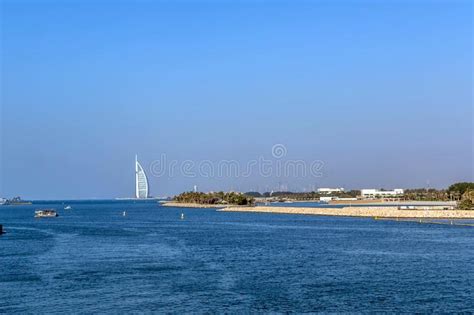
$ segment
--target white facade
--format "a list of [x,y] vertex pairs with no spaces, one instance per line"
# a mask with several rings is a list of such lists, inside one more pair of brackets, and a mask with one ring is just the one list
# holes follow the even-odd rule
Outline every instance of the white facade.
[[400,196],[404,194],[404,190],[402,189],[387,190],[371,189],[362,189],[360,194],[364,197],[393,197]]
[[344,192],[344,188],[318,188],[317,191],[318,193],[323,194],[339,193]]
[[144,170],[138,161],[137,156],[136,157],[135,163],[136,181],[136,195],[135,195],[137,199],[141,199],[148,198],[149,195],[148,190],[148,181]]

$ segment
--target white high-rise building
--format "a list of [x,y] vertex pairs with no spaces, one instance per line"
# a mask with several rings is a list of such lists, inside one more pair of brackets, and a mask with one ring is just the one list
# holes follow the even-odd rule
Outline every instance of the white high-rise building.
[[136,157],[135,163],[136,181],[136,198],[139,199],[143,199],[148,198],[149,194],[148,180],[147,178],[144,170],[138,161],[137,155]]

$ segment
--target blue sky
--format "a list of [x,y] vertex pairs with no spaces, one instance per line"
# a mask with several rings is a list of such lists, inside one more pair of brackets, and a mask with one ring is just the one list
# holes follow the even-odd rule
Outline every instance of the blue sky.
[[445,187],[455,181],[473,181],[472,34],[472,3],[467,1],[90,1],[14,1],[2,0],[1,137],[1,196],[19,195],[29,198],[101,198],[133,196],[134,156],[136,152],[147,171],[163,155],[176,162],[235,160],[242,165],[260,157],[270,158],[273,144],[283,144],[287,150],[286,159],[324,162],[322,177],[302,176],[284,177],[273,174],[267,178],[253,172],[249,177],[189,177],[179,174],[149,177],[152,195],[168,195],[191,189],[195,183],[203,190],[272,190],[283,184],[294,191],[326,186],[341,186],[349,188]]

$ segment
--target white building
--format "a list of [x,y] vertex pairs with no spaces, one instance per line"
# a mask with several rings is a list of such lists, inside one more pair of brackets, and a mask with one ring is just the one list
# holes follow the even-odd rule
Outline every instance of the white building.
[[404,190],[402,189],[387,190],[371,189],[362,189],[361,192],[362,197],[368,198],[383,197],[395,197],[400,196],[404,194]]
[[344,188],[318,188],[317,191],[318,193],[323,194],[340,193],[344,192]]
[[148,198],[149,194],[148,187],[148,180],[147,178],[144,170],[138,161],[137,156],[136,157],[135,163],[136,181],[136,198],[139,199],[143,199]]

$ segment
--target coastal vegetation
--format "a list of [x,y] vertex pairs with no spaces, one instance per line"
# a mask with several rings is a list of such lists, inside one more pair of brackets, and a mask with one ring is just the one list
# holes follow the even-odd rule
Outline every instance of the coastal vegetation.
[[415,189],[405,189],[402,197],[401,198],[402,200],[423,201],[449,201],[449,196],[446,190],[443,189],[439,190],[432,188],[417,188]]
[[453,200],[458,200],[458,208],[464,210],[474,210],[474,183],[468,182],[457,183],[452,185],[447,189],[447,193],[450,197],[455,199]]
[[468,182],[459,182],[461,183],[456,183],[452,185],[447,189],[447,193],[451,196],[453,196],[458,199],[463,196],[466,192],[470,191],[474,191],[474,183]]
[[[461,200],[458,205],[458,208],[462,210],[474,210],[474,204],[472,200],[473,199],[466,199],[468,198]],[[472,192],[474,192],[473,190]]]
[[474,210],[474,189],[467,189],[463,194],[458,204],[459,209],[468,210]]
[[224,192],[210,192],[206,193],[200,192],[185,192],[178,195],[173,198],[174,201],[181,203],[191,203],[203,205],[218,205],[222,204],[239,205],[250,205],[254,204],[254,198],[241,193],[233,192]]

